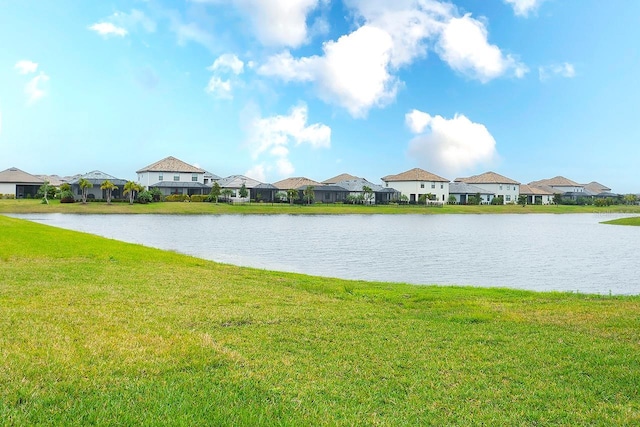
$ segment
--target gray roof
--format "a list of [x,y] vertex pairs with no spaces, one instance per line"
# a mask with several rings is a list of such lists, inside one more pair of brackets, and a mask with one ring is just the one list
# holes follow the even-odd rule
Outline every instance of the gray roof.
[[117,186],[120,186],[126,184],[127,180],[119,179],[115,177],[100,171],[96,170],[77,176],[71,181],[68,183],[72,185],[77,185],[81,179],[85,179],[94,185],[100,185],[104,182],[108,180]]
[[219,184],[221,188],[241,188],[243,183],[247,189],[255,188],[262,183],[254,179],[241,175],[232,175],[225,178],[218,180],[218,184]]
[[[315,192],[343,192],[345,193],[349,191],[345,188],[341,186],[335,185],[321,185],[319,186],[311,186],[309,187],[313,187]],[[305,185],[300,187],[297,189],[302,191],[306,189],[310,186],[308,186]]]
[[265,189],[274,190],[278,190],[278,187],[275,186],[271,184],[266,183],[262,183],[254,187],[256,189]]
[[204,177],[204,178],[208,178],[212,180],[217,181],[221,179],[221,177],[217,175],[212,173],[205,170]]
[[484,189],[480,187],[462,182],[451,182],[449,185],[449,194],[493,194],[493,192]]
[[337,182],[335,184],[348,190],[351,192],[363,192],[363,186],[367,186],[371,188],[375,192],[380,192],[385,187],[379,186],[381,185],[374,184],[363,178],[354,178],[356,179],[345,180]]

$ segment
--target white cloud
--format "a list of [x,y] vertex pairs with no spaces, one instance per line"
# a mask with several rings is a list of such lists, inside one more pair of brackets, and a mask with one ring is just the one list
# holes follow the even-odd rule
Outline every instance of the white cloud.
[[259,164],[254,166],[245,172],[244,175],[250,178],[252,178],[256,180],[261,182],[265,182],[266,180],[266,176],[265,165],[263,164]]
[[107,37],[113,35],[122,37],[127,36],[128,32],[125,28],[116,26],[112,23],[108,22],[102,22],[100,23],[96,23],[88,27],[91,30],[96,32],[104,37]]
[[28,74],[33,73],[37,70],[38,66],[38,64],[32,61],[28,60],[20,60],[22,61],[18,61],[13,68],[17,69],[20,74]]
[[37,76],[33,77],[25,86],[25,93],[27,96],[28,103],[31,104],[37,101],[46,95],[45,87],[50,77],[43,72],[40,72]]
[[520,16],[526,17],[532,12],[536,10],[544,0],[504,0],[504,2],[511,5],[514,11],[515,15]]
[[205,89],[206,92],[218,98],[223,99],[233,99],[232,90],[232,86],[230,80],[223,80],[216,76],[210,77],[210,79]]
[[138,26],[140,26],[146,31],[153,34],[156,30],[156,23],[143,12],[133,8],[129,14],[122,12],[116,12],[111,16],[109,20],[118,24],[122,27],[132,30]]
[[[331,129],[322,123],[308,124],[308,110],[306,105],[302,104],[292,108],[288,115],[278,115],[265,118],[258,116],[249,121],[247,128],[248,140],[252,153],[252,157],[256,159],[265,155],[272,161],[279,176],[286,176],[292,174],[295,169],[289,158],[291,148],[305,144],[315,148],[330,148]],[[262,163],[262,173],[274,169]]]
[[220,71],[230,71],[237,75],[243,73],[244,64],[235,54],[231,54],[227,53],[222,55],[217,58],[211,66],[206,69],[214,71],[222,70]]
[[[489,164],[497,158],[496,141],[484,125],[473,122],[463,115],[457,114],[451,119],[446,119],[439,115],[433,116],[417,110],[413,110],[405,116],[406,122],[413,132],[421,134],[410,141],[408,153],[426,167],[446,173],[456,173],[473,168],[481,164]],[[427,133],[420,133],[426,129]]]
[[510,71],[517,77],[523,77],[528,70],[524,64],[518,62],[510,55],[505,56],[497,46],[488,43],[488,33],[484,24],[476,19],[471,18],[469,13],[460,18],[452,18],[445,27],[437,44],[437,50],[440,57],[454,70],[485,83]]
[[569,78],[573,78],[576,74],[574,65],[566,62],[561,64],[555,64],[548,66],[542,66],[538,68],[539,73],[539,77],[540,81],[545,81],[552,77],[556,76],[560,77]]
[[342,106],[354,117],[364,117],[370,108],[384,105],[393,99],[397,91],[398,80],[390,74],[388,70],[392,45],[392,41],[388,33],[378,28],[366,25],[349,34],[341,37],[336,41],[329,41],[323,45],[324,56],[304,57],[297,60],[287,51],[272,57],[257,70],[261,74],[281,77],[284,81],[312,81],[316,83],[318,95],[324,101]]

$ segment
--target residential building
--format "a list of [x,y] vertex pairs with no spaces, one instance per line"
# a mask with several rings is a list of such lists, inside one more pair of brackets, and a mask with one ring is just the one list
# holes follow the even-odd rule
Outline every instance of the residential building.
[[415,203],[419,201],[421,195],[430,195],[436,200],[442,202],[447,202],[449,195],[449,180],[419,168],[415,168],[396,175],[388,175],[380,179],[383,181],[383,187],[388,188],[393,188],[402,194],[408,197],[410,203]]
[[503,204],[512,203],[517,203],[520,183],[514,180],[491,171],[482,174],[464,178],[459,178],[455,179],[455,182],[462,182],[480,187],[492,194],[486,202],[490,203],[496,197],[503,196]]
[[[229,196],[231,202],[248,202],[251,200],[269,202],[274,201],[275,195],[278,190],[274,185],[262,183],[254,179],[241,175],[232,175],[226,178],[222,178],[217,181],[222,190],[227,189],[232,190],[232,194]],[[240,191],[243,186],[247,189],[247,197],[241,197]]]
[[15,167],[12,167],[1,172],[0,173],[0,194],[16,198],[31,198],[35,197],[39,188],[44,184],[44,180],[21,170]]
[[359,179],[358,177],[345,173],[342,173],[342,174],[336,176],[332,178],[322,181],[322,184],[336,184],[339,182],[352,180]]
[[562,176],[557,176],[553,178],[530,182],[528,185],[532,187],[538,187],[545,185],[554,189],[562,192],[564,197],[569,197],[574,199],[581,196],[585,196],[584,191],[584,185],[578,183]]
[[317,203],[337,203],[346,201],[349,191],[341,186],[335,185],[321,185],[317,186],[302,186],[298,188],[299,199],[304,200],[304,191],[309,187],[313,187],[314,195],[313,201]]
[[479,197],[478,204],[487,204],[492,199],[493,193],[483,188],[462,182],[451,182],[449,185],[449,192],[450,196],[447,201],[448,203],[453,195],[456,204],[470,204],[470,197]]
[[182,161],[174,157],[169,156],[137,171],[138,181],[145,189],[159,188],[163,195],[180,194],[185,194],[189,195],[198,194],[208,194],[210,191],[210,185],[205,185],[204,180],[206,171]]
[[82,199],[82,190],[79,184],[80,180],[84,179],[91,183],[92,187],[87,189],[87,199],[106,199],[106,190],[102,190],[100,187],[107,180],[117,186],[117,189],[112,190],[112,198],[117,199],[122,197],[123,188],[127,181],[123,179],[119,179],[100,171],[95,170],[81,175],[77,175],[74,179],[69,182],[72,191],[76,200]]
[[520,184],[520,195],[523,195],[527,197],[526,204],[546,205],[554,203],[554,196],[556,193],[551,187],[547,186],[532,186],[524,184]]
[[[389,188],[374,184],[363,178],[352,178],[336,182],[335,185],[342,187],[349,191],[349,196],[355,196],[357,197],[362,196],[365,203],[374,204],[386,204],[398,199],[400,196],[400,192],[393,188]],[[372,190],[372,198],[367,201],[364,189],[366,186]]]

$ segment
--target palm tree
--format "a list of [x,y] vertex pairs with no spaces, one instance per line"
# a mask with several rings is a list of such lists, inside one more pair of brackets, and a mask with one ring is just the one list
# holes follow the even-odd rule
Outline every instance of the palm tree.
[[304,198],[307,202],[307,204],[311,204],[311,201],[315,199],[315,197],[314,186],[309,185],[303,191]]
[[130,205],[132,205],[135,198],[135,193],[143,190],[143,187],[139,184],[135,182],[131,181],[128,181],[124,186],[123,196],[124,195],[129,195],[129,201]]
[[105,180],[100,187],[101,190],[106,190],[106,192],[107,204],[111,204],[112,191],[118,189],[118,187],[108,180]]
[[214,200],[217,205],[218,202],[218,197],[220,196],[221,192],[221,188],[217,181],[215,181],[211,189],[209,197]]
[[366,185],[362,187],[363,195],[363,197],[365,204],[370,204],[371,200],[373,199],[374,195],[373,189],[370,187]]
[[221,191],[221,195],[226,199],[224,200],[228,202],[230,201],[230,197],[234,194],[234,191],[230,189],[226,188]]
[[79,186],[82,192],[82,203],[86,205],[87,199],[88,189],[92,188],[93,184],[85,178],[81,178],[78,183]]
[[294,200],[298,198],[299,197],[299,193],[297,189],[290,189],[286,192],[290,205],[292,205],[293,204]]

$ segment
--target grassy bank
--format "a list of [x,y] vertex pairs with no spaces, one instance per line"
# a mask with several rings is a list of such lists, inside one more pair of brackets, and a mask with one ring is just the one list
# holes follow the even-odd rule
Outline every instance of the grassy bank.
[[235,267],[0,216],[0,419],[4,425],[106,425],[541,425],[637,425],[640,421],[640,298],[446,287],[427,287],[337,280]]
[[628,218],[622,218],[614,220],[603,222],[605,224],[619,225],[640,226],[640,217],[632,217]]
[[43,204],[38,200],[17,200],[1,199],[0,204],[0,213],[77,213],[100,214],[110,213],[121,214],[477,214],[488,213],[492,214],[507,213],[511,214],[544,213],[640,213],[640,206],[611,206],[607,207],[556,205],[504,205],[500,206],[486,205],[479,206],[467,205],[447,205],[443,207],[429,207],[414,205],[383,205],[375,206],[331,204],[298,205],[257,203],[232,205],[224,203],[201,203],[168,202],[145,204],[114,203],[110,206],[103,202],[60,204],[58,200],[51,201],[49,205]]

